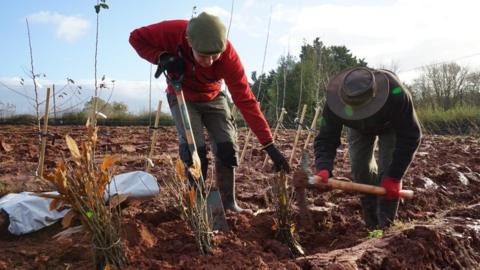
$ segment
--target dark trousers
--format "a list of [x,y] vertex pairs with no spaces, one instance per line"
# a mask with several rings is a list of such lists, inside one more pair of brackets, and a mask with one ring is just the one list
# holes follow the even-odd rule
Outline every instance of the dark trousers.
[[[354,182],[371,185],[379,186],[381,180],[390,166],[395,148],[396,142],[396,135],[393,129],[387,130],[379,135],[363,134],[351,128],[347,128],[347,138],[349,146],[349,151],[352,177]],[[398,207],[399,200],[387,200],[382,197],[373,195],[364,195],[361,199],[363,219],[369,229],[380,228],[385,228],[391,225],[395,218]],[[376,145],[378,145],[378,155],[376,160],[374,154],[374,150]]]

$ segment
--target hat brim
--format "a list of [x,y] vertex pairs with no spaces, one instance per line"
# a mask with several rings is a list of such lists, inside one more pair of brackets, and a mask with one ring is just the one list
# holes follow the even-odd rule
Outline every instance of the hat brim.
[[387,77],[381,72],[377,71],[373,71],[377,88],[376,95],[368,102],[359,106],[351,106],[344,103],[340,97],[340,92],[344,78],[348,72],[353,69],[347,69],[336,75],[329,83],[327,87],[327,104],[331,111],[341,118],[347,120],[357,120],[364,119],[374,114],[380,110],[386,102],[389,94],[389,82]]

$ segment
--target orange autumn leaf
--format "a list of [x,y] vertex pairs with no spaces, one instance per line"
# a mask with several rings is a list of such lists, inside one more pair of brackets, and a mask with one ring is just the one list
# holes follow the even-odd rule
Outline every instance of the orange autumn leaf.
[[108,169],[114,165],[114,163],[118,161],[119,160],[119,156],[115,155],[108,155],[106,156],[105,156],[101,165],[101,171],[105,173],[106,173]]
[[50,211],[55,210],[60,206],[62,202],[60,198],[56,198],[58,199],[53,199],[50,204],[49,207],[49,209]]
[[65,228],[70,227],[71,224],[74,217],[75,217],[76,213],[73,209],[70,209],[64,216],[61,223],[62,223],[62,227]]
[[187,180],[185,173],[185,167],[183,163],[180,159],[177,159],[175,169],[177,178],[183,182]]
[[201,164],[200,159],[197,152],[194,152],[192,155],[193,164],[192,165],[189,169],[189,171],[194,178],[198,180],[201,176]]
[[194,188],[193,187],[189,193],[190,207],[193,209],[195,206],[195,198],[196,192]]
[[90,127],[87,127],[88,133],[88,137],[89,135],[90,141],[94,144],[96,144],[97,140],[97,135],[98,127],[94,127],[94,129],[92,126],[88,126]]
[[66,164],[62,161],[58,161],[60,162],[57,162],[56,167],[57,170],[64,172],[66,170],[65,165]]

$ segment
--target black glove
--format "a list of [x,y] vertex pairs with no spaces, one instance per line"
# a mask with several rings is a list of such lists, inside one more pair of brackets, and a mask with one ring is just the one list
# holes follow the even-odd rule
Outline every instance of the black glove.
[[179,57],[176,56],[170,53],[164,53],[159,57],[157,70],[154,76],[157,78],[166,70],[169,74],[174,74],[179,75],[183,74],[184,70],[184,62],[183,58]]
[[272,160],[274,164],[274,170],[278,172],[278,171],[283,170],[288,173],[290,172],[290,167],[286,159],[281,152],[277,149],[273,143],[269,145],[264,149],[268,154]]

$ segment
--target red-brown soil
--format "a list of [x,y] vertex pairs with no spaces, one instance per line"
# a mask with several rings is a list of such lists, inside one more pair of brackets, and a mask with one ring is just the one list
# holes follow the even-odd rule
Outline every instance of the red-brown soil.
[[[478,137],[453,137],[425,136],[412,165],[404,178],[404,188],[415,190],[415,198],[401,203],[397,224],[381,238],[370,238],[361,220],[358,195],[337,190],[324,192],[307,191],[308,200],[314,222],[313,227],[299,229],[299,241],[307,251],[307,257],[292,258],[287,246],[275,239],[271,212],[256,215],[227,213],[227,220],[231,230],[227,233],[218,232],[214,236],[215,246],[211,255],[203,256],[199,254],[192,234],[173,207],[162,188],[160,196],[150,200],[128,202],[124,207],[123,242],[132,269],[478,269],[480,264],[480,145]],[[60,240],[55,240],[51,237],[63,230],[58,224],[28,235],[15,236],[8,233],[4,222],[0,221],[0,269],[94,269],[89,237],[80,232]],[[34,177],[38,159],[37,138],[33,127],[2,126],[0,130],[0,197],[11,192],[52,190],[47,183]],[[149,130],[142,127],[99,127],[98,159],[105,153],[122,153],[126,157],[117,168],[117,173],[144,169],[144,158],[150,144]],[[267,207],[268,180],[274,178],[274,174],[260,169],[265,154],[255,148],[237,171],[237,197],[241,206],[257,210]],[[173,126],[159,129],[154,160],[156,164],[152,171],[161,185],[173,171],[161,158],[162,153],[177,157],[176,133]],[[54,142],[48,141],[45,167],[50,170],[67,150],[63,138],[66,133],[78,140],[84,133],[84,127],[51,127],[50,132],[59,136]],[[337,153],[335,175],[349,177],[348,151],[342,146]],[[281,131],[277,143],[286,155],[290,155],[295,131]],[[239,145],[243,145],[245,130],[240,130]]]

